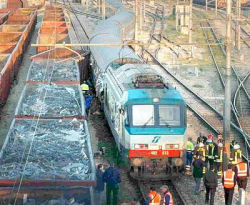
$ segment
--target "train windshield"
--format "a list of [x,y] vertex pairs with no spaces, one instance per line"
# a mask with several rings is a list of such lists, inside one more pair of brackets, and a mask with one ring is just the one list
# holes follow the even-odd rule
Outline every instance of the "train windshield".
[[180,126],[180,106],[174,105],[159,105],[159,125],[162,126],[166,125],[167,126]]
[[132,114],[132,126],[143,127],[180,127],[182,122],[181,121],[181,106],[179,105],[132,105],[131,116]]
[[133,105],[132,107],[133,125],[134,126],[150,126],[154,125],[154,105]]

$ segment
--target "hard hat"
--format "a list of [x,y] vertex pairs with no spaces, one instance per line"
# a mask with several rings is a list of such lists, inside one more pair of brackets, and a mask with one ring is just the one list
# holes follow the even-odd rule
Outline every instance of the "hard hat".
[[212,133],[211,132],[208,136],[208,140],[209,139],[213,140],[214,137]]
[[81,87],[80,85],[82,91],[89,91],[89,87],[88,84],[84,84],[86,83],[82,84],[81,83]]
[[203,147],[204,145],[201,141],[198,145],[199,147]]
[[219,148],[220,147],[223,147],[223,144],[222,143],[218,143]]
[[236,144],[232,147],[235,149],[240,149],[240,145],[238,144]]

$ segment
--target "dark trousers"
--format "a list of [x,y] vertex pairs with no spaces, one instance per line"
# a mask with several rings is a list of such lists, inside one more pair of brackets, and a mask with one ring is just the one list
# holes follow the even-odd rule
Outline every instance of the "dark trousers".
[[239,178],[237,179],[237,183],[239,187],[240,188],[244,188],[242,189],[246,190],[247,182],[247,180],[248,182],[247,177],[243,177],[245,178]]
[[232,201],[234,192],[234,188],[229,189],[225,188],[224,187],[225,195],[225,205],[232,205]]
[[118,195],[119,187],[118,185],[110,186],[108,183],[106,186],[106,193],[107,205],[111,205],[111,194],[113,194],[112,201],[112,205],[117,205]]
[[[206,187],[206,196],[205,201],[206,203],[211,202],[208,204],[213,205],[214,205],[214,200],[216,189],[217,188],[212,188]],[[210,201],[209,199],[210,197]]]
[[187,151],[186,154],[186,165],[192,166],[190,165],[192,165],[193,155],[191,151]]

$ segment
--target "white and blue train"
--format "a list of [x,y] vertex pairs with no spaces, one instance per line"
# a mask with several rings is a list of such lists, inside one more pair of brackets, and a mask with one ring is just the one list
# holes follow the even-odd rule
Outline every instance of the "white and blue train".
[[[123,159],[128,161],[129,167],[133,170],[140,170],[149,171],[163,169],[171,167],[181,167],[183,163],[184,148],[186,141],[186,105],[179,91],[164,82],[163,78],[150,65],[144,64],[142,59],[134,53],[132,49],[127,46],[90,46],[93,77],[96,88],[96,92],[103,106],[105,114],[118,148]],[[133,29],[133,14],[120,7],[116,14],[106,20],[100,22],[96,27],[90,42],[94,44],[101,43],[122,43],[121,37],[122,33],[128,35]]]

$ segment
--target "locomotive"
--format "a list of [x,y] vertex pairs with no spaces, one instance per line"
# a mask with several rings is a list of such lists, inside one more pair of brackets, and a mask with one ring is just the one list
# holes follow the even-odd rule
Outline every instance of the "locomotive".
[[105,115],[113,135],[122,159],[127,164],[131,174],[136,175],[151,176],[153,172],[158,177],[158,172],[166,174],[176,172],[183,166],[183,159],[186,140],[186,104],[179,91],[175,89],[165,81],[157,71],[143,61],[130,47],[121,45],[124,32],[129,36],[133,27],[134,17],[132,13],[120,7],[116,14],[106,20],[100,22],[95,29],[90,42],[94,44],[101,43],[105,43],[109,44],[117,43],[117,46],[90,46],[91,56],[92,73],[97,95],[103,107]]

